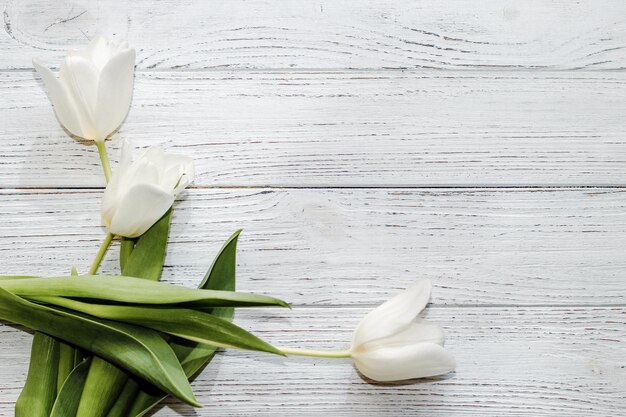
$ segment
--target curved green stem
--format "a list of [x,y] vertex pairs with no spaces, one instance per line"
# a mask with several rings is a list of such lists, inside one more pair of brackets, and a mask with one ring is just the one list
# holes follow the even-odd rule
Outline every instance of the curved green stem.
[[109,247],[114,236],[112,233],[108,233],[105,238],[105,239],[101,245],[99,250],[92,264],[88,274],[91,275],[95,275],[106,252]]
[[100,156],[101,162],[105,177],[107,183],[108,183],[112,173],[106,149],[105,141],[104,140],[100,141],[95,141]]
[[306,356],[310,357],[333,358],[347,358],[351,357],[351,350],[337,351],[324,351],[318,350],[304,349],[285,347],[277,347],[275,348],[287,355]]

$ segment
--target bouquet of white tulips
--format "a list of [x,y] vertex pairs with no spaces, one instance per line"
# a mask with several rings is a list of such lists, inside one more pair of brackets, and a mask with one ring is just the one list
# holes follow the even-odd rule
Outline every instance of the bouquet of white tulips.
[[[427,280],[422,280],[369,313],[355,329],[352,345],[345,351],[325,351],[273,346],[232,323],[234,307],[290,307],[286,302],[267,296],[235,292],[236,248],[240,230],[228,238],[195,290],[159,282],[165,257],[174,200],[194,179],[194,166],[191,157],[165,154],[159,147],[152,147],[133,162],[129,143],[123,142],[120,162],[111,170],[104,141],[118,129],[128,113],[133,90],[135,50],[98,36],[86,49],[69,52],[57,75],[35,60],[34,66],[42,79],[61,125],[72,134],[96,142],[107,184],[102,201],[102,220],[108,231],[88,273],[80,274],[75,268],[65,277],[0,276],[0,319],[30,328],[35,331],[27,380],[15,408],[17,417],[141,417],[169,395],[194,406],[199,406],[188,381],[209,362],[218,348],[246,349],[280,355],[294,355],[352,359],[363,376],[379,381],[392,381],[445,374],[455,368],[454,360],[444,348],[442,328],[417,317],[428,302],[431,286]],[[119,275],[97,275],[100,264],[114,240],[119,242]]]

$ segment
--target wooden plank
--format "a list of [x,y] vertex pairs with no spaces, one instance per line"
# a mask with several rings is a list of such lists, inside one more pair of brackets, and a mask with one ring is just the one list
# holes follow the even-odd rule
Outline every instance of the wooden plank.
[[30,68],[33,55],[52,63],[59,62],[68,48],[83,45],[87,39],[101,33],[127,40],[138,49],[138,67],[148,69],[265,68],[453,68],[623,69],[626,62],[626,4],[620,0],[599,0],[538,2],[531,0],[508,1],[488,0],[469,3],[463,0],[439,1],[384,0],[313,2],[302,0],[283,2],[267,0],[243,1],[135,1],[122,3],[115,1],[79,1],[9,0],[3,10],[4,30],[0,35],[0,48],[3,52],[1,68]]
[[[170,151],[193,155],[198,166],[197,186],[389,186],[626,185],[626,140],[622,131],[626,107],[626,73],[604,72],[599,73],[477,72],[348,72],[210,72],[138,73],[132,109],[119,134],[110,143],[112,159],[116,158],[121,135],[140,147],[161,143]],[[101,186],[103,181],[95,147],[70,139],[58,124],[43,90],[31,73],[0,73],[0,187],[34,187]]]
[[[456,372],[447,376],[403,384],[369,384],[361,379],[348,360],[293,358],[283,359],[262,354],[228,351],[219,355],[194,383],[194,390],[205,407],[196,414],[189,407],[172,402],[154,416],[245,416],[249,415],[308,416],[397,416],[402,415],[457,416],[618,416],[626,409],[624,359],[626,355],[626,307],[602,308],[439,308],[435,304],[427,311],[427,318],[444,325],[447,336],[446,346],[455,356],[459,365]],[[275,344],[332,349],[342,349],[349,345],[352,329],[369,308],[297,308],[292,311],[264,309],[238,310],[236,322]],[[29,336],[3,325],[0,341],[0,361],[3,371],[0,381],[0,413],[11,416],[12,405],[23,383],[28,359]]]
[[[626,303],[623,272],[626,268],[626,190],[606,189],[499,189],[387,190],[349,189],[331,190],[299,189],[193,189],[176,205],[164,279],[190,286],[197,285],[224,240],[239,227],[245,229],[240,242],[238,279],[241,290],[273,294],[297,305],[373,305],[423,276],[431,279],[436,287],[434,302],[451,305],[601,305]],[[67,275],[73,264],[84,274],[106,232],[99,226],[100,191],[4,191],[0,195],[0,253],[3,274]],[[103,271],[117,272],[117,255],[113,253],[103,264]]]

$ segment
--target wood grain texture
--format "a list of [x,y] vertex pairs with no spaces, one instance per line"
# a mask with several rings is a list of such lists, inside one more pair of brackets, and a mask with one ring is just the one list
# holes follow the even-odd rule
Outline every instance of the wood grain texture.
[[59,62],[68,48],[83,45],[86,39],[100,33],[127,40],[138,49],[138,67],[147,69],[266,68],[454,68],[623,69],[626,63],[626,4],[620,0],[549,1],[518,0],[514,1],[484,0],[479,2],[430,0],[417,2],[409,0],[355,1],[204,1],[84,1],[7,0],[3,9],[4,29],[0,34],[1,68],[31,68],[31,57],[36,55],[51,63]]
[[[197,285],[221,245],[234,230],[245,228],[240,241],[238,280],[240,290],[273,294],[297,305],[372,305],[423,276],[431,279],[437,288],[434,299],[437,304],[462,305],[626,305],[626,288],[623,275],[626,265],[626,191],[613,189],[453,190],[354,190],[192,189],[176,206],[163,278],[190,286]],[[0,192],[0,250],[3,274],[67,275],[72,265],[86,271],[105,233],[99,226],[99,190]],[[117,272],[115,252],[104,262],[103,271]]]
[[[0,273],[68,274],[72,265],[85,272],[105,233],[98,220],[102,178],[95,147],[69,138],[57,123],[41,85],[30,69],[33,56],[57,68],[68,48],[81,46],[98,33],[128,41],[138,52],[135,93],[129,117],[109,143],[113,161],[123,137],[141,149],[159,143],[169,151],[193,156],[197,165],[196,185],[177,201],[163,279],[180,285],[195,286],[225,239],[237,228],[245,227],[239,244],[238,281],[241,290],[277,295],[295,304],[294,311],[259,309],[238,312],[236,321],[274,344],[345,349],[355,325],[371,309],[420,277],[431,278],[435,288],[427,317],[444,325],[459,367],[453,375],[405,384],[367,384],[347,361],[273,357],[234,351],[222,352],[193,385],[205,408],[196,411],[171,401],[154,416],[515,416],[612,417],[626,415],[626,281],[626,139],[624,133],[626,82],[626,3],[622,0],[545,1],[525,0],[324,1],[224,0],[161,1],[65,0],[4,0],[0,36]],[[0,416],[10,416],[25,379],[31,335],[19,329],[0,324]],[[117,272],[116,256],[111,252],[102,265],[105,272]]]
[[[348,360],[327,360],[291,357],[283,359],[267,355],[230,351],[220,354],[212,364],[194,383],[195,392],[205,407],[195,413],[191,408],[171,401],[155,416],[317,416],[325,414],[337,416],[459,416],[619,416],[625,408],[626,370],[626,308],[442,308],[433,302],[426,317],[443,325],[447,335],[446,347],[456,356],[459,365],[456,372],[447,376],[403,384],[369,384],[361,379]],[[266,309],[238,310],[235,321],[275,344],[333,349],[341,349],[349,345],[352,330],[369,308],[297,308],[292,311]],[[8,414],[24,379],[27,366],[29,335],[3,326],[0,341],[0,351],[4,352],[0,405]]]
[[[133,105],[128,118],[110,144],[112,158],[116,158],[121,136],[132,140],[138,148],[160,143],[170,151],[192,155],[197,163],[197,186],[472,186],[626,185],[626,141],[623,128],[626,111],[626,73],[606,72],[589,74],[520,72],[426,72],[352,71],[348,72],[168,72],[137,75]],[[102,186],[103,181],[95,147],[71,139],[58,124],[43,89],[32,73],[0,73],[0,187],[31,187]]]

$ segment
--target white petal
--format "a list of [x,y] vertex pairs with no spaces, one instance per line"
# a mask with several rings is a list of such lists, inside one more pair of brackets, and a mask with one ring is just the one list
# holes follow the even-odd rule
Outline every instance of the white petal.
[[106,227],[110,229],[111,227],[113,217],[114,217],[117,205],[117,200],[115,197],[118,193],[118,189],[114,185],[113,188],[110,181],[105,190],[103,198],[101,211],[102,215],[102,220]]
[[147,161],[159,168],[160,173],[164,172],[166,165],[166,158],[165,154],[162,149],[158,146],[151,146],[140,158],[139,160]]
[[100,70],[104,67],[111,57],[113,49],[110,46],[110,41],[106,38],[100,35],[93,38],[85,50],[79,52],[86,55],[93,64]]
[[194,163],[192,158],[179,155],[167,155],[165,163],[165,173],[161,183],[164,189],[173,189],[174,195],[178,195],[189,183],[193,181],[195,174]]
[[132,153],[130,145],[127,140],[122,140],[120,161],[115,169],[105,190],[102,205],[102,215],[104,222],[107,227],[110,227],[111,221],[115,213],[120,198],[125,194],[128,187],[127,173],[131,164]]
[[174,201],[173,195],[154,185],[148,184],[139,184],[129,189],[118,204],[117,208],[110,222],[109,228],[111,233],[127,237],[137,237],[141,235],[146,231],[158,220],[163,216],[172,205]]
[[115,45],[115,51],[113,52],[118,52],[127,49],[129,49],[128,44],[128,43],[124,41],[120,41],[116,44]]
[[69,131],[76,136],[83,137],[82,127],[72,99],[59,79],[46,67],[42,65],[39,61],[34,59],[33,64],[35,69],[42,79],[48,91],[48,94],[60,123]]
[[125,171],[130,165],[132,161],[132,148],[129,141],[123,138],[120,153],[120,160],[118,165],[118,169],[122,169]]
[[[128,188],[141,184],[150,184],[159,185],[159,181],[162,175],[165,157],[161,149],[157,146],[153,146],[147,150],[144,154],[127,169],[125,173],[125,183],[127,188]],[[165,190],[162,186],[161,188]]]
[[391,347],[398,347],[410,345],[418,343],[434,343],[440,345],[444,344],[445,337],[442,328],[438,325],[427,320],[420,319],[411,323],[404,329],[399,332],[384,338],[369,342],[362,345],[355,346],[356,351],[364,351],[377,348],[384,346]]
[[415,284],[373,310],[364,317],[355,330],[353,337],[353,346],[357,346],[398,333],[407,327],[423,309],[426,305],[430,296],[431,284],[429,280],[425,279],[421,279]]
[[72,49],[67,52],[66,57],[70,56],[75,57],[81,57],[87,60],[91,61],[91,54],[89,50],[85,49]]
[[361,373],[371,379],[378,381],[396,381],[440,375],[453,371],[456,365],[454,357],[441,346],[433,343],[419,343],[411,345],[398,347],[382,347],[353,355],[354,363]]
[[[148,160],[142,160],[140,159],[132,164],[125,176],[126,187],[129,188],[139,185],[146,184],[151,184],[157,186],[159,185],[160,172],[157,166]],[[165,190],[162,186],[158,188]]]
[[78,55],[68,55],[62,65],[60,73],[60,78],[73,100],[76,109],[83,133],[82,137],[95,140],[104,139],[99,137],[94,123],[94,114],[97,95],[97,89],[99,73],[97,68],[87,59]]
[[105,138],[118,128],[124,120],[129,110],[133,91],[134,76],[135,54],[134,49],[126,49],[112,57],[104,66],[100,75],[97,95],[96,114],[97,115],[96,122],[98,133],[101,137]]

